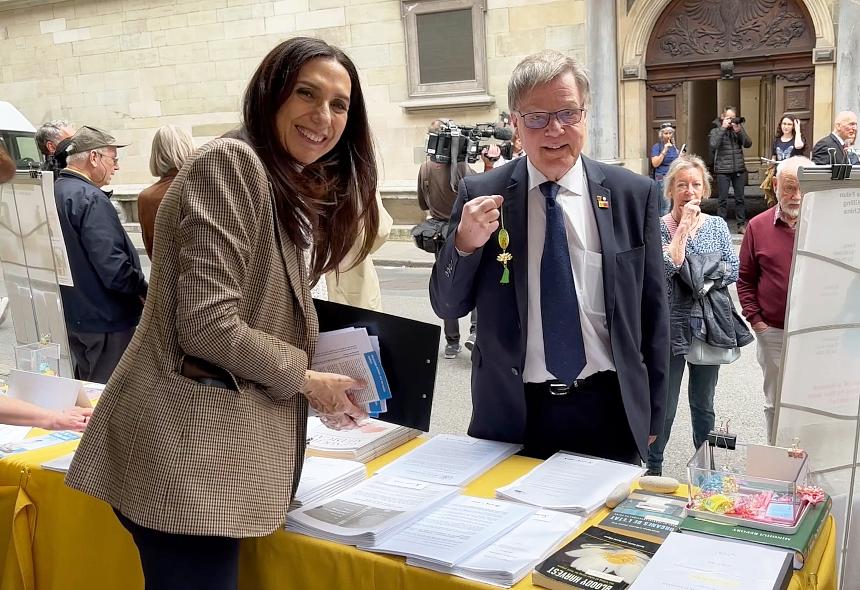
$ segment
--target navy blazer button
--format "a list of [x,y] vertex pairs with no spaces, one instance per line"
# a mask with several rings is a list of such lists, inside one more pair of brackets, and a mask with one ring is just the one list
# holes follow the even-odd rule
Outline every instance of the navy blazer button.
[[519,372],[517,368],[516,367],[512,367],[511,370],[512,374],[515,376],[519,375]]

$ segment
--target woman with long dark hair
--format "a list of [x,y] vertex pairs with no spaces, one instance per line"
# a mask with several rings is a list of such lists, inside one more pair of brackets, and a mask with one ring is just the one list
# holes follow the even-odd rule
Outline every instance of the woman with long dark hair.
[[239,538],[266,536],[281,526],[300,476],[305,443],[308,404],[333,428],[349,428],[366,415],[350,401],[346,391],[364,385],[346,376],[308,370],[318,336],[318,322],[308,287],[324,273],[336,269],[356,242],[361,244],[355,260],[360,261],[372,248],[379,219],[375,196],[377,170],[363,96],[354,64],[342,51],[314,38],[292,38],[275,47],[263,60],[250,82],[244,99],[242,139],[219,138],[200,148],[181,168],[160,206],[155,231],[151,282],[143,316],[134,338],[107,386],[76,453],[66,481],[72,487],[108,502],[138,546],[147,589],[237,588]]
[[785,113],[781,118],[776,130],[772,145],[771,155],[773,160],[780,161],[796,156],[803,155],[805,148],[805,144],[802,137],[800,120],[790,113]]

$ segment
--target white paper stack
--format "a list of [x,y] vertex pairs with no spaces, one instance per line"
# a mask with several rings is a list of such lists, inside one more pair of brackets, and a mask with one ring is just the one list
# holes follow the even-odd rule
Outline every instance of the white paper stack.
[[403,444],[419,435],[421,431],[373,419],[369,419],[364,425],[355,429],[338,431],[327,428],[317,417],[309,417],[307,432],[308,444],[306,455],[354,460],[365,463]]
[[62,473],[67,473],[70,467],[70,465],[74,457],[74,452],[68,454],[43,463],[42,462],[42,467],[48,470],[55,471]]
[[560,452],[555,454],[528,473],[511,484],[496,489],[496,497],[520,502],[544,508],[582,515],[590,515],[603,505],[609,494],[621,483],[630,483],[644,473],[644,469],[638,466],[570,453]]
[[336,373],[363,380],[366,384],[365,388],[358,390],[350,390],[350,395],[355,404],[362,406],[371,416],[377,417],[387,410],[387,401],[393,396],[382,365],[378,337],[369,335],[366,328],[349,327],[338,330],[320,333],[311,366],[316,371]]
[[364,481],[366,477],[366,467],[362,463],[348,460],[317,457],[308,457],[304,462],[301,477],[298,488],[290,506],[291,510],[315,503],[335,495]]
[[375,476],[343,492],[334,498],[314,503],[288,513],[285,527],[290,531],[349,545],[377,545],[396,532],[426,514],[451,497],[459,494],[459,488],[399,478]]
[[0,445],[19,442],[25,439],[32,429],[30,426],[24,426],[0,424]]
[[522,579],[557,548],[565,539],[581,526],[584,519],[576,515],[546,510],[537,510],[529,518],[482,550],[475,553],[452,567],[445,567],[427,562],[420,562],[409,559],[409,563],[444,573],[502,587],[511,587]]
[[770,590],[788,587],[792,571],[792,555],[781,550],[711,537],[702,537],[677,533],[671,533],[632,583],[630,590],[661,590],[668,588],[707,590],[720,590],[728,588],[736,588],[746,590]]
[[378,544],[358,545],[363,549],[405,556],[408,564],[417,565],[431,564],[449,568],[487,546],[532,515],[535,510],[524,505],[491,499],[466,496],[455,496],[446,502]]
[[401,477],[448,485],[463,486],[487,470],[520,450],[521,445],[485,440],[464,436],[440,434],[380,469],[379,473],[391,476]]

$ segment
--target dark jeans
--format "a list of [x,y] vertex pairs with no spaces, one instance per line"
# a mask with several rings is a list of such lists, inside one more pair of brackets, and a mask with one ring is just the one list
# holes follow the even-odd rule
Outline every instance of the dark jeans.
[[[458,344],[460,340],[459,320],[455,319],[443,319],[444,328],[444,332],[447,344]],[[477,322],[477,317],[476,310],[473,309],[470,315],[470,328],[469,333],[472,334],[476,332]]]
[[145,590],[235,590],[238,586],[238,564],[240,539],[223,537],[170,534],[137,525],[118,511],[114,510],[120,522],[131,534],[139,552],[145,581]]
[[721,218],[726,219],[728,209],[729,187],[732,186],[734,190],[735,206],[734,208],[735,216],[738,225],[746,225],[746,219],[744,197],[744,193],[747,177],[746,171],[742,171],[728,174],[717,173],[716,178],[718,190],[718,214]]
[[691,413],[694,446],[697,450],[707,439],[708,433],[713,429],[715,421],[714,404],[714,396],[718,378],[719,365],[698,365],[688,364],[682,354],[671,358],[667,383],[668,391],[664,424],[662,432],[649,448],[647,464],[649,470],[656,471],[662,470],[664,452],[670,437],[679,399],[681,382],[685,366],[689,366],[688,396]]
[[531,457],[546,459],[557,451],[564,450],[639,465],[641,461],[636,443],[631,432],[620,391],[617,375],[614,371],[603,371],[580,381],[580,386],[570,389],[566,395],[551,395],[548,383],[525,383],[526,411],[526,430],[522,454]]
[[135,333],[135,327],[124,331],[105,333],[89,333],[68,331],[69,346],[73,363],[75,378],[80,380],[106,384]]
[[[447,344],[459,344],[460,338],[459,319],[443,319],[443,329]],[[470,316],[470,328],[469,333],[473,335],[476,331],[477,325],[477,317],[476,310],[473,309]],[[439,250],[436,250],[435,257],[438,262]]]

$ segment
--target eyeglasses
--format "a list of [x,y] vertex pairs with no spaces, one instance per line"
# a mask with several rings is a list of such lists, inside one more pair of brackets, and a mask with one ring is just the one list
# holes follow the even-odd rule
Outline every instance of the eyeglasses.
[[100,156],[110,158],[117,166],[119,163],[119,158],[116,156],[112,156],[112,155],[97,151],[97,152]]
[[580,108],[575,109],[565,109],[554,112],[542,112],[538,111],[527,113],[523,113],[518,111],[526,127],[530,129],[541,129],[546,127],[554,115],[561,125],[576,125],[582,120],[587,110]]

